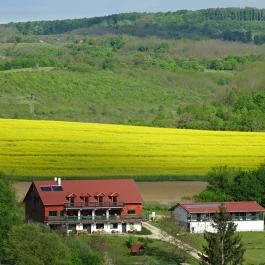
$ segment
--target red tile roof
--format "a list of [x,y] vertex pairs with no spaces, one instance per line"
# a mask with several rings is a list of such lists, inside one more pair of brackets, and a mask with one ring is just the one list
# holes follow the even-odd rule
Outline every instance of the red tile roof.
[[183,202],[178,204],[173,208],[180,206],[185,209],[188,213],[215,213],[219,211],[219,207],[223,204],[226,209],[227,212],[235,213],[238,212],[265,212],[265,209],[256,202],[252,201],[248,201],[244,202],[194,202]]
[[[115,192],[119,194],[118,201],[128,203],[143,203],[143,199],[134,181],[135,180],[126,179],[124,180],[62,180],[62,191],[42,191],[41,187],[53,186],[58,184],[54,181],[35,181],[31,184],[36,186],[36,188],[44,205],[61,205],[67,202],[66,197],[70,194],[76,194],[75,202],[82,202],[80,195],[86,194],[90,194],[92,198],[89,198],[89,201],[96,201],[95,196],[101,193],[108,194],[115,193]],[[103,202],[107,202],[111,201],[111,197],[105,196],[103,198]]]

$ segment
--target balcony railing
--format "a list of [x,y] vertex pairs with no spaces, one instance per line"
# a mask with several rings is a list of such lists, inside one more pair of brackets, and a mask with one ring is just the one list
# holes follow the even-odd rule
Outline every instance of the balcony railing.
[[[263,220],[263,216],[261,215],[257,215],[255,216],[231,216],[231,221],[261,221]],[[196,217],[198,218],[194,217],[192,218],[188,217],[187,220],[189,222],[213,222],[213,218],[211,217],[206,217],[202,218]]]
[[103,221],[122,221],[120,222],[129,221],[145,221],[147,220],[145,216],[113,216],[109,215],[111,216],[50,216],[46,218],[46,222],[51,223],[75,223],[79,222],[81,223]]
[[64,205],[66,209],[85,209],[102,208],[123,208],[124,206],[124,202],[78,202],[70,203],[72,202],[68,202],[64,204]]

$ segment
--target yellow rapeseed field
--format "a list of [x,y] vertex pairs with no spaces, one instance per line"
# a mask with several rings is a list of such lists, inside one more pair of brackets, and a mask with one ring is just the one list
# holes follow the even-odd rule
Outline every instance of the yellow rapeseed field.
[[115,125],[46,121],[12,120],[0,119],[0,170],[16,177],[26,176],[33,177],[53,176],[74,177],[100,177],[121,176],[125,177],[135,176],[139,177],[184,176],[203,176],[213,167],[224,165],[246,168],[253,168],[265,162],[265,133],[253,133],[187,130]]

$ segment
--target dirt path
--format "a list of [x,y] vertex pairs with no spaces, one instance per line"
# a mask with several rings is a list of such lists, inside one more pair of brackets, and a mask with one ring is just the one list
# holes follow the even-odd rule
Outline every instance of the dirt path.
[[152,239],[156,239],[164,241],[176,246],[180,249],[184,250],[186,252],[190,255],[197,260],[200,260],[200,256],[202,253],[196,249],[178,239],[177,239],[158,228],[144,221],[143,226],[144,227],[152,232],[152,235],[146,236],[144,236]]

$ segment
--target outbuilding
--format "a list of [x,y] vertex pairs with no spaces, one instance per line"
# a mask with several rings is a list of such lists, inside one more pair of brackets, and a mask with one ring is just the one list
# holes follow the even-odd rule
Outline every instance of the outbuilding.
[[222,205],[231,216],[233,221],[237,226],[237,231],[264,231],[264,218],[263,216],[265,209],[260,205],[256,202],[252,201],[247,201],[245,202],[182,202],[177,204],[171,208],[172,214],[178,221],[182,225],[191,233],[202,233],[206,231],[210,232],[214,232],[213,221],[213,215],[217,213]]

